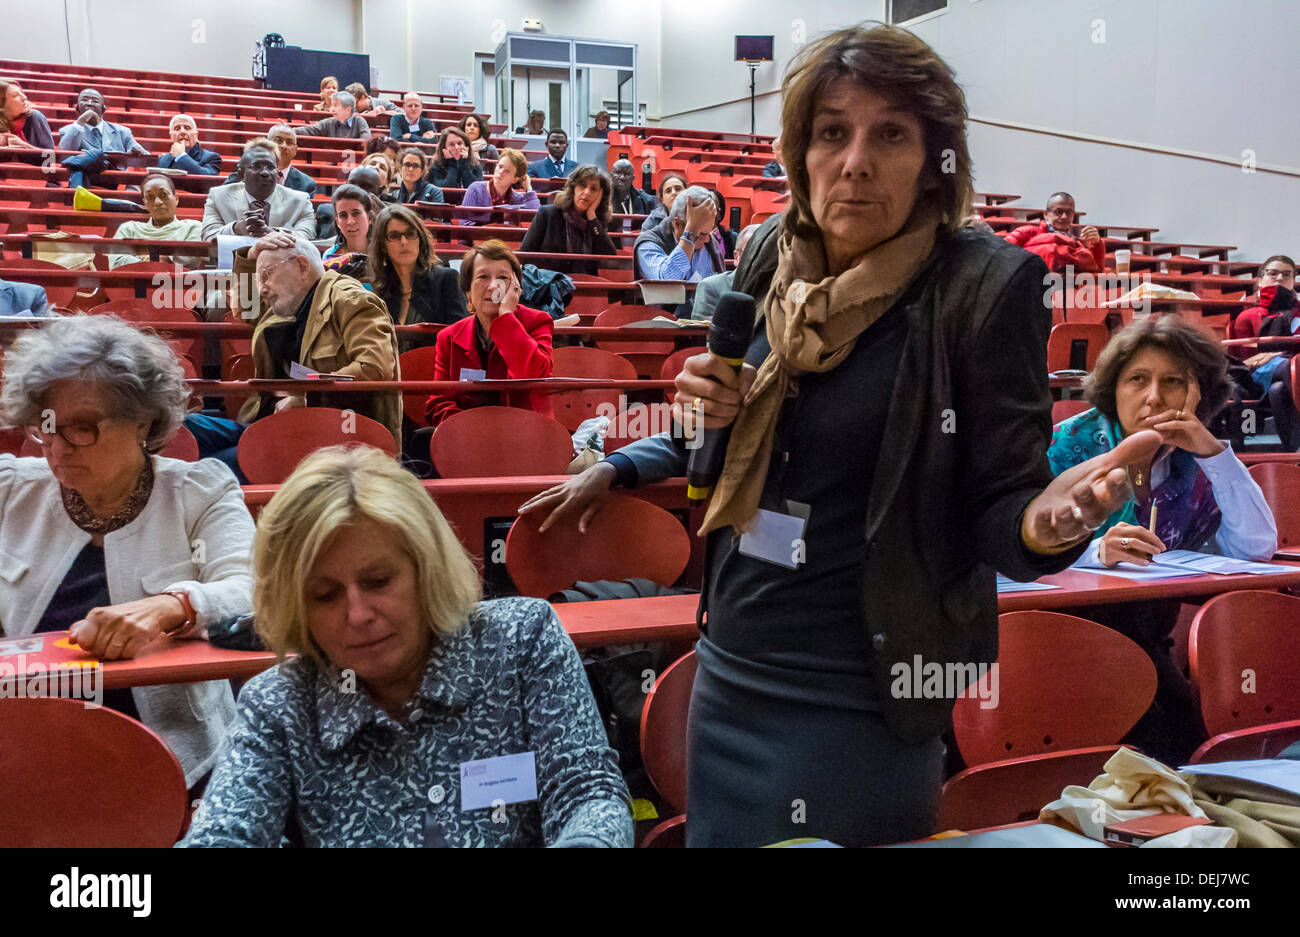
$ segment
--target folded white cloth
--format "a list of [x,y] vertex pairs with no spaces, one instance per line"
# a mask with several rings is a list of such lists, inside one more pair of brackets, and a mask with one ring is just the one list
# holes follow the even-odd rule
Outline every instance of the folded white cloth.
[[[1107,824],[1163,813],[1203,818],[1207,815],[1194,803],[1191,789],[1174,770],[1129,748],[1121,748],[1104,764],[1104,772],[1087,787],[1072,785],[1064,789],[1059,799],[1045,806],[1040,812],[1040,821],[1057,820],[1095,840],[1104,841],[1104,829]],[[1144,845],[1158,847],[1230,847],[1236,844],[1236,831],[1210,826],[1191,827],[1150,841]]]

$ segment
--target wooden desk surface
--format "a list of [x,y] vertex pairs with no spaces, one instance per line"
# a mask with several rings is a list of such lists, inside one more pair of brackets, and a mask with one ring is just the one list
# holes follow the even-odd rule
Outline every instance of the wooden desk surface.
[[[998,612],[1061,608],[1175,597],[1200,597],[1243,589],[1272,589],[1300,585],[1300,561],[1281,562],[1293,571],[1271,575],[1208,575],[1142,582],[1072,569],[1039,580],[1061,588],[999,595]],[[696,627],[697,594],[563,604],[554,606],[558,617],[577,647],[584,648],[616,643],[693,640],[698,635]],[[243,652],[218,649],[205,642],[160,639],[133,660],[104,663],[102,672],[104,689],[231,678],[248,678],[274,665],[275,657],[268,652]],[[27,668],[90,659],[81,652],[52,646],[67,633],[48,633],[43,653],[25,655]],[[4,662],[17,667],[20,657],[4,657]]]

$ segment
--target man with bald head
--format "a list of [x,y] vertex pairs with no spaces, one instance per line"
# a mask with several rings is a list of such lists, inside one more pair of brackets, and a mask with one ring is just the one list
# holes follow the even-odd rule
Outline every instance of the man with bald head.
[[116,152],[138,155],[148,155],[148,151],[135,140],[130,128],[104,120],[106,102],[102,94],[93,88],[87,88],[79,94],[75,107],[78,116],[76,121],[61,128],[58,149],[65,150]]
[[160,157],[158,165],[163,168],[175,169],[194,174],[215,175],[220,171],[221,157],[218,153],[204,149],[198,142],[197,126],[193,118],[186,114],[180,113],[172,117],[169,123],[169,132],[172,143],[169,152]]
[[419,143],[435,141],[438,135],[435,123],[429,118],[422,115],[424,105],[420,95],[413,90],[405,94],[402,101],[402,113],[393,115],[390,122],[389,137],[394,140]]
[[279,175],[277,154],[273,142],[264,139],[246,147],[239,164],[240,182],[210,188],[205,205],[202,232],[203,238],[209,240],[221,234],[260,237],[277,228],[288,229],[308,238],[315,236],[315,221],[310,201],[304,193],[293,191],[278,183]]
[[628,159],[619,159],[613,165],[610,172],[612,183],[612,211],[616,214],[629,214],[648,215],[655,207],[655,197],[634,186],[635,172],[633,164]]
[[80,151],[77,155],[63,159],[62,164],[70,170],[69,187],[75,188],[84,184],[94,186],[99,184],[98,175],[110,167],[106,153],[125,153],[135,155],[148,155],[148,151],[135,140],[130,128],[104,120],[106,104],[103,94],[92,88],[87,88],[79,94],[75,107],[78,116],[76,121],[60,129],[58,149]]
[[[385,303],[353,277],[324,269],[319,250],[304,238],[285,232],[275,232],[236,254],[235,273],[246,272],[251,261],[261,307],[251,343],[255,378],[281,379],[300,375],[299,367],[311,372],[343,375],[358,381],[400,381],[397,338]],[[400,392],[321,395],[319,400],[302,394],[262,395],[246,400],[239,417],[243,424],[284,409],[311,405],[351,410],[379,421],[389,429],[400,447],[402,406]]]

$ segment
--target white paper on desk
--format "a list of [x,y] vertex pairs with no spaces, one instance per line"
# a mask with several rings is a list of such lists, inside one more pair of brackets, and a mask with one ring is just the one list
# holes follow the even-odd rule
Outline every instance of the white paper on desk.
[[1141,567],[1131,563],[1123,562],[1112,568],[1078,568],[1079,571],[1140,581],[1157,580],[1187,577],[1201,575],[1200,571],[1169,566],[1160,566],[1153,564],[1148,567]]
[[1173,550],[1159,555],[1154,562],[1157,565],[1195,571],[1199,573],[1207,573],[1224,575],[1245,573],[1266,575],[1293,571],[1294,567],[1244,560],[1187,550]]
[[644,302],[651,305],[670,304],[680,304],[685,302],[686,292],[684,284],[679,281],[640,281],[640,286]]
[[1267,786],[1300,796],[1300,761],[1292,759],[1259,759],[1234,762],[1204,763],[1179,768],[1183,773],[1240,779]]
[[297,362],[291,362],[289,369],[289,378],[293,380],[304,380],[313,379],[319,376],[317,372]]
[[216,239],[217,243],[217,270],[230,271],[233,267],[233,253],[240,248],[254,245],[258,239],[254,237],[230,235],[218,235]]
[[997,574],[996,581],[996,589],[999,594],[1020,592],[1050,590],[1061,588],[1053,584],[1037,582],[1019,582],[1006,577],[1001,574]]

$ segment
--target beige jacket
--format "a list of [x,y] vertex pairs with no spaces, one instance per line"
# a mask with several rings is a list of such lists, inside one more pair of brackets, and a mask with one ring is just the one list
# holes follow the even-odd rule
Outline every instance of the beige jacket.
[[[400,381],[397,338],[385,303],[354,278],[328,270],[317,286],[296,362],[316,372],[346,374],[359,381]],[[400,449],[402,409],[401,393],[329,394],[323,405],[352,410],[386,425]],[[256,378],[276,378],[281,376],[269,346],[267,329],[293,328],[294,318],[267,311],[262,314],[255,326],[251,345]],[[249,397],[240,411],[240,422],[249,423],[256,419],[262,403],[262,396]],[[240,249],[234,257],[234,274],[251,274],[252,265],[247,258],[247,249]]]

